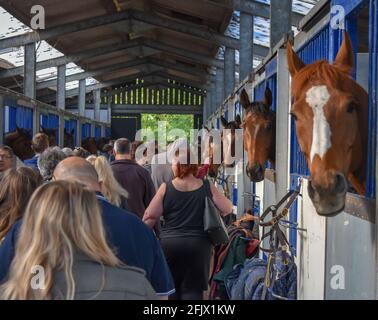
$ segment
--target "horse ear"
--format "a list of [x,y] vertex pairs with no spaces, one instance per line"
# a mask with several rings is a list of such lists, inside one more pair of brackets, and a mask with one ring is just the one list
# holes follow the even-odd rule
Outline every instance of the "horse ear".
[[344,33],[344,37],[343,42],[340,48],[335,60],[334,65],[340,69],[344,72],[350,74],[353,68],[354,64],[354,52],[351,40],[347,32],[345,30]]
[[287,53],[288,65],[289,71],[292,77],[294,77],[301,69],[305,67],[305,63],[301,60],[294,50],[292,45],[291,42],[288,42],[287,47]]
[[41,125],[40,124],[40,129],[43,134],[45,132],[45,128]]
[[240,102],[243,108],[246,109],[250,108],[250,104],[251,106],[250,100],[248,94],[244,88],[243,91],[241,93],[240,98]]
[[273,101],[272,92],[268,86],[265,91],[265,96],[264,105],[269,108],[272,106]]
[[228,122],[222,115],[221,118],[221,122],[223,127],[226,128],[228,126]]
[[73,136],[75,132],[75,129],[71,129],[71,135]]
[[239,127],[242,123],[241,116],[238,114],[236,117],[235,121],[238,125]]
[[22,128],[21,130],[16,124],[16,130],[19,134],[20,133],[22,132]]

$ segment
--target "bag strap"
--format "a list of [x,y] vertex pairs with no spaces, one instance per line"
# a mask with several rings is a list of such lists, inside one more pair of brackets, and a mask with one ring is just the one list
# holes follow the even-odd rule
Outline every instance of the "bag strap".
[[213,199],[213,195],[211,190],[210,181],[206,179],[203,180],[203,181],[205,188],[206,196],[210,198],[211,200]]

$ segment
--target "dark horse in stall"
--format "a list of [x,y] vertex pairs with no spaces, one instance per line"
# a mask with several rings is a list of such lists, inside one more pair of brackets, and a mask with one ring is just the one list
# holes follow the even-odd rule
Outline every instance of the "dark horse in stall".
[[96,140],[96,145],[97,149],[99,152],[103,152],[104,146],[107,144],[109,144],[110,140],[111,139],[103,137]]
[[88,137],[82,141],[82,147],[86,150],[93,155],[97,155],[98,154],[98,150],[97,146],[96,139],[92,137]]
[[251,103],[247,93],[244,89],[241,94],[240,101],[245,111],[245,115],[242,127],[244,131],[244,147],[248,156],[248,163],[246,169],[247,174],[252,182],[262,182],[265,178],[266,162],[269,161],[274,165],[275,164],[276,144],[276,116],[275,112],[271,110],[272,102],[272,93],[270,89],[266,87],[264,101],[256,102]]
[[[57,134],[57,129],[51,129],[45,128],[41,125],[41,131],[39,132],[46,134],[49,138],[49,146],[52,147],[56,146]],[[74,137],[75,131],[73,128],[69,133],[65,128],[64,131],[64,144],[63,142],[64,147],[67,147],[72,149],[75,147],[74,142]]]
[[311,175],[308,187],[309,195],[318,213],[325,216],[331,216],[340,212],[344,209],[348,187],[348,181],[359,194],[364,195],[365,191],[366,170],[368,137],[368,94],[351,76],[354,64],[354,53],[351,40],[345,31],[343,42],[334,63],[330,65],[329,61],[317,61],[307,66],[294,51],[292,46],[289,42],[287,50],[289,71],[292,77],[292,106],[291,113],[296,123],[297,135],[300,147],[306,158]]
[[32,131],[16,127],[15,131],[5,134],[4,139],[4,144],[12,148],[14,153],[19,159],[23,161],[31,158],[35,155],[31,147]]

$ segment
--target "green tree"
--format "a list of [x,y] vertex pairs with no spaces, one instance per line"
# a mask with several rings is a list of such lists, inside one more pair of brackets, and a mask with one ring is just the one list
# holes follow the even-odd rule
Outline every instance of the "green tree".
[[166,130],[167,132],[167,136],[166,140],[171,141],[177,138],[168,134],[171,130],[175,129],[179,129],[183,130],[186,134],[189,139],[190,135],[190,130],[194,128],[194,116],[192,115],[163,114],[142,114],[142,130],[151,129],[155,134],[155,138],[158,139],[157,131],[158,133],[158,121],[167,121],[167,126]]

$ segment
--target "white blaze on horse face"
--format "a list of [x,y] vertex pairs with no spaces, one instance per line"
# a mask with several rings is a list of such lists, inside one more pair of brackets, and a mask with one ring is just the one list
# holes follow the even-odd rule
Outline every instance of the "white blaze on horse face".
[[313,161],[315,156],[317,155],[322,159],[326,153],[332,146],[331,141],[331,135],[332,135],[330,126],[326,118],[324,108],[327,104],[330,98],[330,94],[327,87],[323,85],[324,86],[316,86],[311,88],[306,94],[306,101],[312,109],[314,114],[313,125],[313,137],[311,149],[311,161]]

